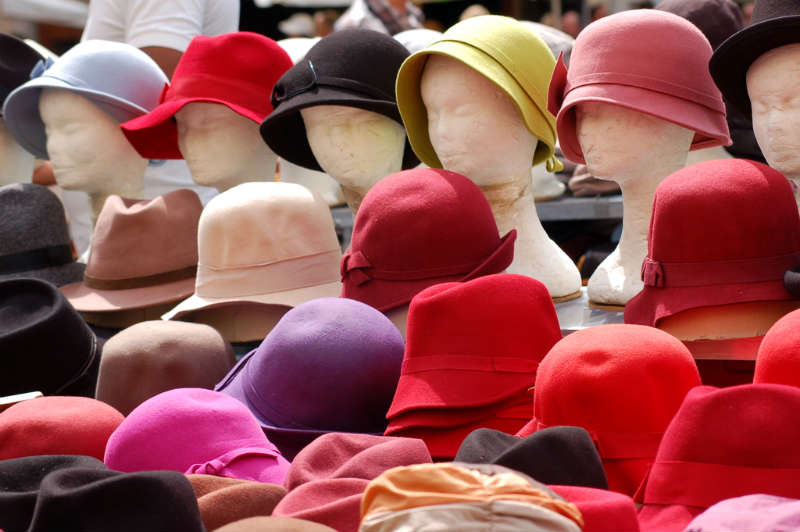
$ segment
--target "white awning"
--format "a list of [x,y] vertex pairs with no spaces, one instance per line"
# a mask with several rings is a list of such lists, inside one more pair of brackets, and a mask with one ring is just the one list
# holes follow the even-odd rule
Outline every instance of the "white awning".
[[29,22],[54,24],[81,29],[85,26],[88,13],[88,4],[79,0],[0,0],[0,14],[6,17]]

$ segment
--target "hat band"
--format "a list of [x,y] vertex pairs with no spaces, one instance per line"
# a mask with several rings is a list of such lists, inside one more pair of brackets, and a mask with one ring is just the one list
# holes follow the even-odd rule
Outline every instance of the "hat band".
[[465,275],[473,271],[485,261],[484,259],[477,263],[453,265],[434,268],[411,270],[388,270],[375,268],[363,252],[351,249],[342,257],[340,272],[342,281],[348,279],[360,286],[374,279],[396,281],[421,280],[442,277],[461,275]]
[[120,279],[102,279],[91,276],[87,274],[84,275],[84,285],[90,288],[101,290],[121,290],[141,288],[166,284],[173,282],[191,278],[195,276],[196,266],[193,265],[180,269],[152,275]]
[[35,270],[55,266],[59,266],[70,263],[74,261],[71,248],[68,244],[51,246],[0,256],[0,274],[10,274]]
[[224,476],[229,467],[236,461],[245,457],[257,457],[275,461],[281,454],[275,446],[270,444],[270,447],[246,447],[234,449],[218,457],[200,464],[192,464],[183,474],[205,474],[217,476]]
[[215,298],[265,295],[338,282],[338,266],[341,255],[339,248],[280,261],[226,268],[218,268],[200,263],[197,269],[196,294],[201,297]]
[[[319,75],[312,61],[307,59],[302,63],[298,63],[291,71],[294,75],[291,80],[277,83],[273,89],[271,97],[271,105],[276,108],[280,103],[287,101],[299,95],[317,88],[326,86],[338,89],[343,89],[384,101],[396,103],[394,92],[388,93],[383,91],[377,87],[351,79],[323,75]],[[302,74],[306,75],[306,81],[300,78]],[[291,84],[300,85],[292,88]],[[306,69],[302,70],[303,65]]]
[[231,80],[209,75],[194,74],[175,79],[169,89],[162,92],[161,103],[185,99],[212,99],[240,106],[260,115],[263,120],[272,110],[265,87],[244,79]]
[[646,257],[642,264],[641,277],[645,286],[663,288],[694,287],[772,281],[782,281],[785,271],[800,265],[800,251],[777,256],[741,260],[698,262],[663,262]]
[[[606,460],[617,459],[652,459],[656,454],[664,432],[623,433],[604,431],[594,431],[584,427],[590,435],[602,459]],[[557,425],[547,425],[534,418],[535,426],[534,432]]]
[[404,375],[429,371],[446,370],[458,370],[488,372],[530,373],[532,380],[539,365],[538,361],[526,358],[509,356],[444,355],[433,355],[435,356],[408,357],[403,361],[401,374]]
[[644,490],[643,502],[647,505],[679,505],[706,508],[722,500],[753,493],[771,494],[792,498],[800,498],[800,468],[783,468],[753,467],[693,462],[674,461],[654,462],[649,472]]

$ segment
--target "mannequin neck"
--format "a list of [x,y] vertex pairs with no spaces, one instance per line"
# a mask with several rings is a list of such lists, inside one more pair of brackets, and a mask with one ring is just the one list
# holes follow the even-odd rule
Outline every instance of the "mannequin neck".
[[89,193],[89,199],[91,210],[91,218],[92,226],[94,227],[97,219],[104,205],[106,200],[110,195],[115,194],[127,199],[143,199],[143,186],[139,186],[137,190],[132,187],[126,191],[112,192],[106,191]]
[[360,188],[350,188],[340,183],[342,194],[348,206],[353,214],[356,214],[367,191]]
[[525,168],[505,182],[500,184],[480,186],[493,212],[501,236],[513,229],[517,229],[517,246],[523,246],[532,241],[540,242],[549,239],[542,226],[535,208],[532,187],[532,179],[529,168]]

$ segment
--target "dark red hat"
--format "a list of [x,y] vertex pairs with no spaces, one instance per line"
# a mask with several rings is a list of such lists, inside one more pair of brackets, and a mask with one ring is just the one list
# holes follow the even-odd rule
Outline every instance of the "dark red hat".
[[259,124],[273,109],[269,97],[275,84],[282,75],[292,67],[292,61],[288,55],[275,41],[259,34],[248,32],[237,32],[210,37],[201,35],[193,38],[180,60],[172,77],[171,85],[165,86],[159,99],[159,105],[147,114],[122,124],[123,133],[142,157],[153,159],[183,159],[178,147],[177,125],[172,117],[189,102],[209,102],[225,105],[238,114]]
[[382,311],[405,305],[419,292],[432,285],[452,281],[463,281],[503,271],[512,263],[516,230],[500,238],[491,208],[482,191],[469,179],[459,174],[445,170],[424,168],[404,171],[383,178],[367,193],[355,218],[351,246],[342,259],[341,270],[343,285],[342,296],[364,302]]
[[800,499],[798,440],[800,435],[800,388],[777,384],[749,384],[720,389],[704,385],[690,391],[666,431],[648,475],[634,499],[644,505],[639,512],[639,520],[643,530],[681,530],[697,515],[717,502],[734,497],[759,493]]
[[658,186],[655,194],[649,232],[648,253],[642,265],[643,290],[625,305],[625,322],[654,326],[663,318],[694,308],[747,302],[789,300],[794,298],[783,285],[784,272],[800,263],[800,219],[791,186],[782,174],[761,163],[740,159],[725,159],[698,163],[673,173]]
[[549,485],[551,489],[568,501],[576,505],[580,511],[584,521],[583,532],[639,532],[639,526],[634,501],[628,496],[618,493],[595,488],[571,486]]
[[654,457],[664,431],[689,390],[701,384],[697,367],[688,349],[678,340],[665,332],[649,327],[618,324],[597,326],[578,331],[566,337],[553,347],[539,366],[534,391],[534,419],[516,435],[525,436],[545,427],[568,425],[583,427],[590,433],[602,458],[610,489],[632,495],[646,474],[647,467]]
[[769,383],[790,385],[800,387],[800,336],[800,310],[796,310],[785,315],[772,326],[763,338],[758,350],[755,364],[754,383]]

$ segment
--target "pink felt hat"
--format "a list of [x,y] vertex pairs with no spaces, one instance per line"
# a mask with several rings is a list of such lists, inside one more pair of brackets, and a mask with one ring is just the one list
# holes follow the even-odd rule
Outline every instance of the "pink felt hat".
[[109,438],[105,453],[104,461],[109,468],[125,472],[157,470],[172,470],[188,474],[196,473],[282,484],[288,470],[289,463],[263,433],[257,421],[242,403],[222,393],[196,388],[184,388],[167,391],[152,397],[134,409]]
[[631,10],[605,17],[589,25],[577,38],[571,54],[569,72],[561,58],[557,64],[550,84],[548,110],[557,117],[557,131],[561,148],[567,159],[586,164],[578,141],[575,108],[581,102],[603,102],[639,111],[696,131],[691,150],[730,144],[725,107],[721,95],[708,72],[708,62],[712,54],[711,46],[701,31],[686,19],[667,12],[652,10]]

